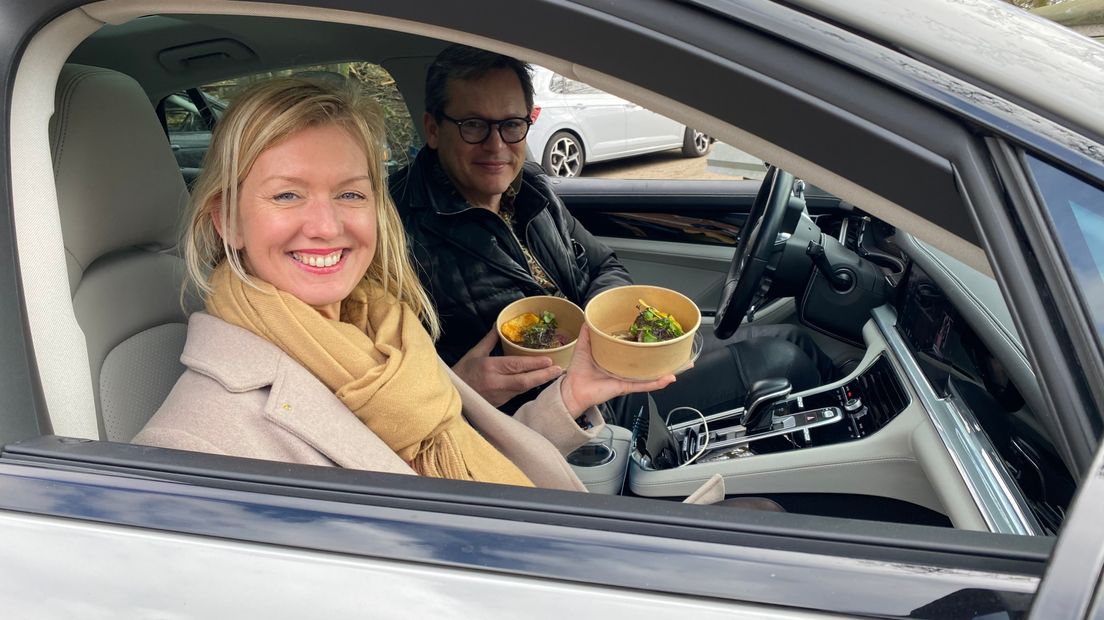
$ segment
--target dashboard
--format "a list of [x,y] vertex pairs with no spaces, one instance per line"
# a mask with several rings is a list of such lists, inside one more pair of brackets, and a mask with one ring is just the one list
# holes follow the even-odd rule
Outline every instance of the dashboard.
[[[1001,294],[996,290],[980,293],[981,283],[959,272],[957,261],[897,235],[895,229],[857,210],[838,218],[821,218],[820,224],[849,250],[879,266],[893,292],[888,305],[895,316],[884,321],[884,327],[895,331],[903,345],[896,355],[914,366],[916,377],[932,389],[927,396],[929,415],[934,408],[944,414],[957,410],[969,423],[960,429],[970,434],[975,423],[991,443],[994,460],[998,460],[1042,529],[1052,533],[1058,531],[1077,485],[1037,416],[1041,403],[1036,399],[1025,399],[1016,382],[1030,390],[1036,386],[1022,384],[1034,380],[1034,375],[1024,369],[1025,359],[1004,359],[1019,349],[1012,347],[992,349],[977,331],[995,320],[989,297]],[[925,268],[940,276],[935,279]],[[1006,324],[1002,329],[1015,330]]]
[[983,387],[1007,412],[1023,408],[1024,402],[1001,362],[993,356],[928,275],[914,264],[900,289],[897,302],[898,328],[916,355],[926,378],[942,397],[950,396],[951,378],[972,382]]
[[1075,489],[1076,485],[1032,411],[1028,408],[1001,360],[992,353],[928,273],[913,262],[899,287],[894,305],[897,313],[897,328],[919,368],[939,398],[952,400],[969,411],[988,437],[1013,481],[1019,486],[1028,505],[1041,525],[1052,533],[1058,530]]

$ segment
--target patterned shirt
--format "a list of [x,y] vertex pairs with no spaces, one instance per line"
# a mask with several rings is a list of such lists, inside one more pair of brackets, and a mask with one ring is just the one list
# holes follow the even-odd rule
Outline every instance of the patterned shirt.
[[498,214],[521,248],[527,262],[529,271],[537,283],[545,290],[547,294],[559,297],[564,297],[554,282],[536,259],[517,231],[514,220],[515,211],[513,203],[517,193],[516,185],[512,185],[502,197]]

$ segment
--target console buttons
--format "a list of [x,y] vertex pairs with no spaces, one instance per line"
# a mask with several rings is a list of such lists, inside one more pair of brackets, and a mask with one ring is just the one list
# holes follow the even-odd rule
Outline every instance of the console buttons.
[[826,419],[824,420],[830,419],[834,417],[834,413],[831,409],[826,409],[821,411],[820,415],[821,419]]
[[852,413],[856,411],[862,407],[862,402],[860,398],[856,397],[852,397],[845,401],[843,407],[847,412]]

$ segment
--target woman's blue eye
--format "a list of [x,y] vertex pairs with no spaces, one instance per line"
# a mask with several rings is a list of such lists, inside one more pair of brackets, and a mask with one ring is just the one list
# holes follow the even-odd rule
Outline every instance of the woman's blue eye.
[[338,198],[345,200],[361,200],[366,197],[361,193],[352,191],[341,193]]
[[279,201],[287,201],[296,199],[298,197],[295,193],[291,192],[284,192],[278,194],[273,197],[274,200]]

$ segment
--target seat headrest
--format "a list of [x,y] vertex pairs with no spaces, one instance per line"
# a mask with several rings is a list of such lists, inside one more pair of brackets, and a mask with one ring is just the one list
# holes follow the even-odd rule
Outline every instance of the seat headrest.
[[176,244],[183,211],[188,199],[187,190],[165,134],[148,97],[136,81],[126,75],[102,68],[70,64],[63,67],[56,90],[55,111],[50,123],[51,144],[61,223],[71,286],[75,287],[85,269],[98,258],[124,248],[139,247],[155,250],[170,248]]

